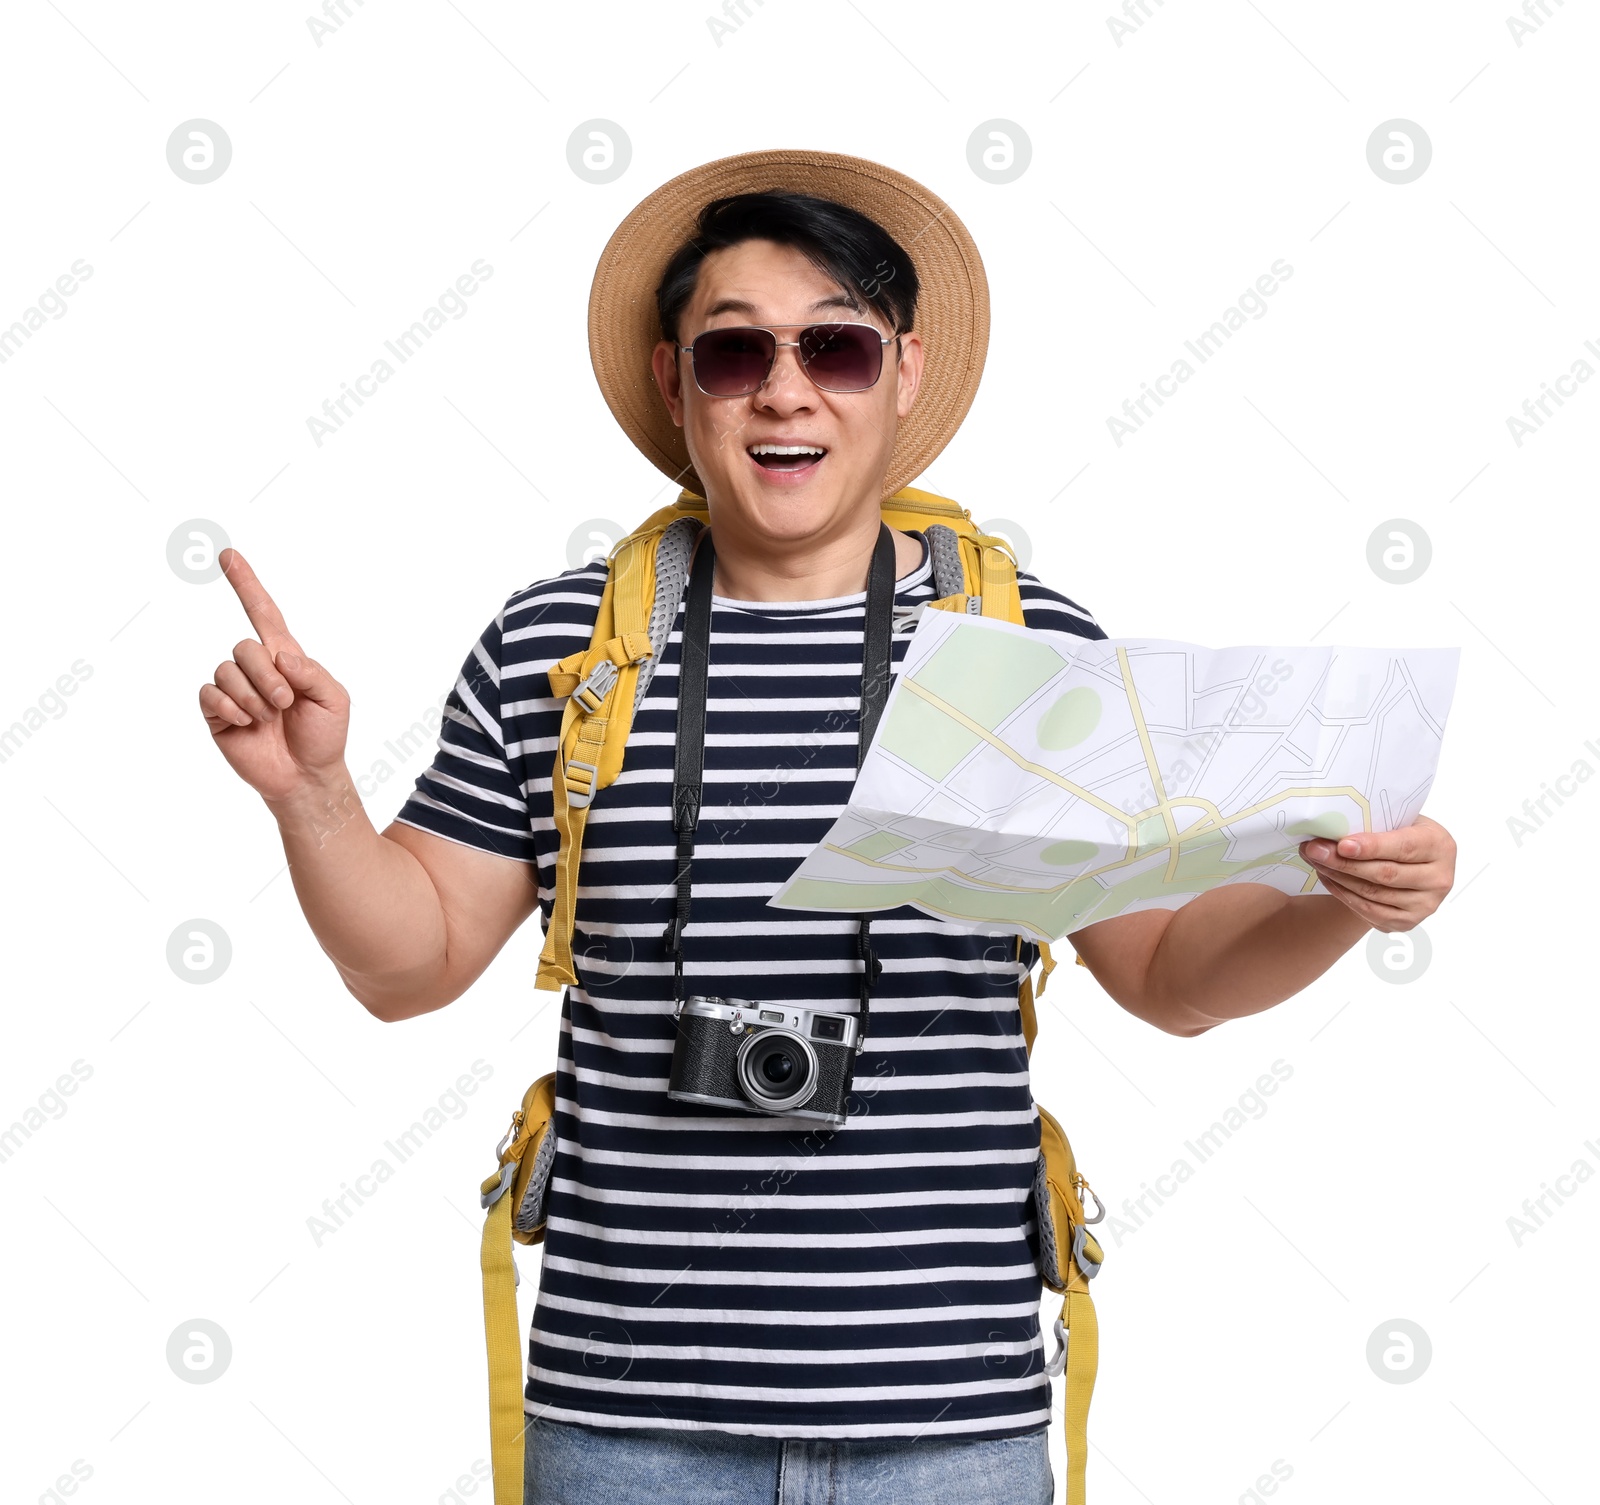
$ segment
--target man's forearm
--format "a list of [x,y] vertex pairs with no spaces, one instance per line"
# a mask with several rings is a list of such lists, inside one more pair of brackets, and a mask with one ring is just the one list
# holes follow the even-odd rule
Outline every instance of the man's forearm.
[[447,952],[446,922],[438,895],[426,870],[410,852],[379,834],[366,815],[347,769],[341,766],[337,774],[285,801],[267,801],[278,823],[296,894],[312,930],[352,994],[378,1018],[391,1019],[418,1012],[417,1002],[437,994],[445,978]]
[[1287,895],[1261,884],[1239,884],[1211,890],[1173,913],[1152,953],[1136,1006],[1125,1004],[1135,1013],[1171,1033],[1196,1034],[1221,1022],[1261,1012],[1296,994],[1323,973],[1372,928],[1332,895]]

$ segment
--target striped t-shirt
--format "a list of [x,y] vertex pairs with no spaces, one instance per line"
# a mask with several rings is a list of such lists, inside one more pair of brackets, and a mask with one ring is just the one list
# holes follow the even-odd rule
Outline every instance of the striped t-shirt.
[[[874,916],[871,941],[882,965],[846,1125],[678,1102],[666,1096],[675,1035],[672,968],[662,935],[676,903],[671,812],[681,606],[677,625],[637,711],[620,778],[596,798],[588,820],[576,909],[576,986],[566,990],[561,1015],[546,1236],[529,1348],[525,1410],[557,1420],[606,1427],[704,1428],[774,1437],[1012,1437],[1049,1424],[1050,1392],[1038,1312],[1042,1290],[1032,1186],[1040,1142],[1017,998],[1023,968],[1013,934],[969,929],[904,908]],[[845,1011],[858,1008],[857,919],[774,909],[766,903],[839,815],[855,780],[865,594],[808,602],[713,601],[703,802],[693,872],[693,917],[685,936],[685,991]],[[476,643],[448,700],[437,754],[397,818],[441,836],[536,865],[546,919],[553,899],[552,765],[563,707],[547,683],[550,664],[588,645],[606,568],[599,561],[515,593]],[[1092,639],[1106,636],[1084,608],[1021,575],[1026,625]],[[925,540],[923,564],[897,582],[897,607],[934,597]],[[896,667],[910,638],[894,636]]]

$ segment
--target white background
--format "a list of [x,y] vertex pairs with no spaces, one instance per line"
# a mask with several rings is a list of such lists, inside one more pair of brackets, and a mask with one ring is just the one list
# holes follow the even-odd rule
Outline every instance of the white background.
[[[1431,965],[1399,986],[1358,947],[1300,997],[1192,1041],[1163,1035],[1120,1011],[1080,968],[1059,971],[1042,1003],[1035,1090],[1068,1127],[1085,1173],[1115,1211],[1281,1058],[1293,1076],[1143,1227],[1107,1239],[1089,1481],[1094,1505],[1239,1501],[1281,1459],[1284,1502],[1593,1500],[1596,1183],[1589,1180],[1518,1244],[1506,1220],[1581,1157],[1600,1171],[1592,900],[1598,781],[1583,783],[1518,843],[1506,822],[1600,741],[1589,628],[1600,383],[1588,382],[1519,446],[1505,420],[1600,342],[1594,271],[1594,8],[1564,5],[1516,41],[1502,4],[1171,0],[1117,40],[1098,5],[984,7],[941,25],[905,0],[766,0],[717,42],[709,2],[525,8],[497,0],[369,0],[318,44],[298,6],[20,0],[6,8],[0,326],[18,318],[80,258],[93,273],[0,367],[0,483],[6,498],[0,728],[47,700],[43,722],[0,763],[8,979],[0,1126],[24,1115],[77,1060],[93,1072],[0,1167],[6,1319],[0,1490],[31,1503],[81,1459],[82,1500],[436,1502],[487,1450],[476,1187],[526,1083],[553,1064],[557,1007],[531,987],[539,936],[528,926],[456,1006],[395,1028],[378,1025],[344,991],[299,914],[271,819],[210,745],[195,693],[248,627],[227,584],[194,585],[167,564],[168,536],[190,518],[217,523],[253,562],[302,641],[354,694],[350,760],[384,826],[432,751],[386,752],[446,692],[475,636],[513,590],[567,566],[568,535],[591,518],[630,524],[662,501],[662,478],[620,437],[589,372],[584,310],[595,259],[617,221],[650,189],[693,164],[748,148],[813,146],[885,160],[949,200],[983,251],[994,297],[989,365],[971,418],[919,484],[1026,530],[1036,572],[1092,609],[1109,634],[1230,642],[1462,646],[1461,679],[1429,810],[1460,842],[1457,890],[1428,925]],[[306,1220],[478,1059],[493,1073],[455,1119],[318,1248]],[[494,272],[429,345],[319,447],[305,422],[480,257]],[[1106,423],[1280,257],[1294,273],[1216,357],[1119,447]],[[194,1317],[221,1325],[234,1357],[215,1384],[180,1384],[164,1358],[168,1335]],[[1421,1325],[1434,1356],[1411,1384],[1382,1383],[1365,1359],[1369,1334],[1395,1317]],[[568,136],[591,118],[619,124],[633,144],[628,171],[598,186],[568,166]],[[203,186],[168,167],[168,136],[197,117],[228,133],[232,164]],[[1429,170],[1400,186],[1368,166],[1368,136],[1399,117],[1432,139]],[[168,967],[168,936],[196,918],[226,931],[232,964],[199,986]],[[1397,586],[1367,563],[1372,530],[1398,517],[1432,540],[1429,569]],[[968,138],[998,118],[1032,141],[1028,170],[1000,185],[969,166]],[[522,1250],[526,1322],[538,1255]]]

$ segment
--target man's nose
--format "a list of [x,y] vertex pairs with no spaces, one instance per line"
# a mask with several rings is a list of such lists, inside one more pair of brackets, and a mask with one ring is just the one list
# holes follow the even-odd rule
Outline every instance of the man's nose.
[[761,387],[755,395],[758,403],[791,411],[798,407],[809,406],[817,400],[817,390],[799,361],[799,351],[796,345],[781,343],[775,354],[773,365]]

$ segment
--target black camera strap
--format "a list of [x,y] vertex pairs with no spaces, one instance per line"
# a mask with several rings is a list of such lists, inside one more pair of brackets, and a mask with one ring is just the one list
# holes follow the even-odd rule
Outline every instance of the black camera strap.
[[[674,1000],[680,1006],[683,1000],[684,931],[691,918],[693,855],[702,797],[714,551],[708,531],[701,536],[689,579],[681,644],[672,813],[676,838],[676,909],[663,937],[674,962]],[[872,559],[865,605],[863,668],[857,762],[858,772],[887,700],[892,670],[893,605],[895,592],[895,549],[892,531],[882,523]],[[870,917],[863,914],[858,924],[857,955],[862,964],[856,1053],[865,1045],[871,990],[883,970],[870,945]]]

